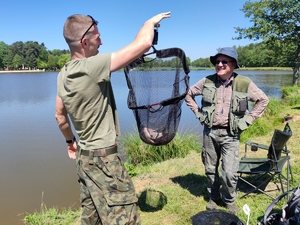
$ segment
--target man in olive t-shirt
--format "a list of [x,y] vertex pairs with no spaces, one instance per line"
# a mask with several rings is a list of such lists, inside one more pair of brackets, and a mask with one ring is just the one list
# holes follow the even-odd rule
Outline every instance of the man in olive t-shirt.
[[[69,157],[76,160],[77,170],[81,187],[80,199],[82,207],[81,224],[132,224],[140,224],[140,218],[134,186],[117,152],[116,137],[120,132],[115,102],[110,79],[111,72],[119,70],[149,50],[152,44],[154,33],[154,29],[162,19],[170,17],[170,11],[154,16],[145,22],[133,42],[118,51],[107,54],[98,54],[98,49],[102,43],[96,21],[90,16],[76,14],[67,18],[64,27],[64,37],[71,51],[71,61],[65,64],[57,78],[56,119],[59,127],[66,140]],[[78,143],[71,129],[70,119],[79,138]]]

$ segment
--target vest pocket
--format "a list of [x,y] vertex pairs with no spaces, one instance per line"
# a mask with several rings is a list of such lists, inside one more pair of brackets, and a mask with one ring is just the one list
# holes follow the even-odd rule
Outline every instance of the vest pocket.
[[202,106],[199,119],[201,123],[204,123],[208,125],[211,123],[212,123],[212,118],[215,110],[216,94],[216,88],[213,86],[207,85],[205,84],[203,89],[202,100]]
[[250,120],[248,115],[243,116],[245,117],[240,118],[236,118],[233,123],[233,127],[237,130],[239,130],[243,131],[247,129],[252,123],[252,121]]
[[216,89],[215,88],[211,88],[205,87],[204,86],[202,96],[202,100],[207,103],[210,103],[211,104],[215,102],[216,93]]
[[232,106],[232,112],[235,114],[244,114],[248,109],[248,102],[247,95],[248,94],[239,92],[235,92],[233,93]]

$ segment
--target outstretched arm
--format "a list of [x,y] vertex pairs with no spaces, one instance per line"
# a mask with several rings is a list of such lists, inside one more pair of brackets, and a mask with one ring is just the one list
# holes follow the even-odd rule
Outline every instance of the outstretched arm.
[[[59,128],[66,140],[73,140],[74,136],[72,131],[70,122],[68,116],[67,112],[63,103],[60,97],[58,95],[56,98],[56,107],[55,105],[56,110],[55,117],[58,124]],[[72,141],[74,142],[68,144],[67,148],[69,157],[73,159],[77,158],[76,157],[77,142],[76,141]]]
[[111,69],[110,67],[111,72],[117,71],[136,59],[149,50],[152,45],[152,43],[154,36],[154,28],[159,25],[159,23],[162,19],[171,17],[170,16],[170,12],[164,12],[166,13],[161,13],[153,17],[146,21],[138,33],[134,41],[128,45],[116,52],[112,53],[111,60]]

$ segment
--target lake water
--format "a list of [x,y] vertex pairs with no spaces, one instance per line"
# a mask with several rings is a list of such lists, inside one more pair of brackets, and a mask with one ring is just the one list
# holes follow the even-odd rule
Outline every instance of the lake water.
[[[65,141],[58,128],[54,117],[55,113],[56,79],[57,73],[17,73],[13,74],[0,74],[0,117],[1,123],[0,138],[1,152],[0,163],[1,197],[0,212],[0,225],[15,224],[22,224],[21,220],[26,212],[32,213],[40,210],[41,202],[45,203],[48,208],[55,206],[60,208],[79,207],[79,189],[74,160],[69,159],[66,150]],[[266,71],[237,71],[249,77],[270,97],[281,97],[280,87],[292,84],[292,72]],[[111,76],[120,119],[122,133],[131,132],[136,128],[135,121],[132,111],[127,108],[127,98],[128,90],[123,72],[115,72]],[[183,103],[179,130],[201,133],[202,129],[191,110]],[[190,71],[190,86],[200,79],[215,71]]]

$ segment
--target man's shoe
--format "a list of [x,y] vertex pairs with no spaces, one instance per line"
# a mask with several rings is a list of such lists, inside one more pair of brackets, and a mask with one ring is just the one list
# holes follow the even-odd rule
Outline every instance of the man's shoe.
[[219,202],[220,201],[215,201],[211,199],[210,199],[206,206],[206,210],[212,210],[216,209]]
[[235,203],[231,204],[226,204],[226,208],[227,208],[229,212],[235,215],[237,215],[239,211],[239,210]]

